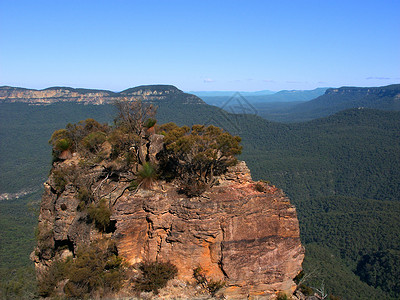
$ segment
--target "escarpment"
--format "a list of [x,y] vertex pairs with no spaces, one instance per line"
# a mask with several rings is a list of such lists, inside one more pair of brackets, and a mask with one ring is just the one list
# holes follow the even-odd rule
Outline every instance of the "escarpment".
[[[273,299],[278,292],[292,293],[296,286],[292,279],[301,271],[304,252],[299,235],[299,227],[295,208],[281,190],[264,182],[253,181],[245,162],[238,162],[227,158],[238,151],[238,138],[229,136],[214,127],[181,128],[168,124],[153,131],[147,130],[132,139],[121,128],[113,130],[100,126],[87,126],[88,120],[77,129],[85,131],[86,136],[97,140],[87,144],[74,142],[75,146],[68,144],[68,137],[59,133],[54,143],[56,158],[52,171],[46,183],[39,216],[38,246],[33,255],[39,280],[42,284],[42,296],[53,296],[58,294],[75,295],[79,292],[90,293],[94,297],[104,293],[111,297],[134,294],[140,275],[140,265],[149,262],[169,263],[175,266],[178,274],[165,288],[156,291],[161,297],[200,298],[208,294],[223,295],[229,299],[242,299],[247,297]],[[77,279],[67,274],[52,281],[59,281],[47,287],[44,283],[62,261],[68,265],[62,270],[82,270],[72,263],[81,259],[83,250],[89,246],[103,254],[105,270],[98,270],[100,278],[109,278],[112,272],[114,280],[101,285],[99,293],[90,283],[78,285]],[[218,285],[218,291],[210,289],[210,283]],[[180,148],[183,141],[192,146]],[[120,270],[124,271],[121,277],[116,276]]]
[[63,102],[70,102],[86,104],[94,104],[98,105],[105,104],[110,104],[123,99],[133,99],[152,102],[168,101],[169,102],[177,102],[181,104],[205,104],[201,99],[194,95],[188,94],[171,85],[147,85],[130,88],[120,92],[114,92],[106,90],[80,89],[65,87],[52,87],[41,90],[29,89],[5,86],[0,87],[0,103],[25,103],[42,105]]

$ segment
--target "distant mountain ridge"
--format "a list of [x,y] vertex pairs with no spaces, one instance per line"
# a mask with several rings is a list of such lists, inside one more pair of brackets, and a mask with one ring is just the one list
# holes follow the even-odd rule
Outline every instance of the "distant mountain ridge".
[[[4,86],[0,87],[0,103],[24,103],[41,105],[62,102],[89,104],[111,104],[118,100],[126,98],[152,102],[158,105],[163,102],[171,106],[183,104],[210,105],[221,107],[225,110],[235,113],[235,106],[250,105],[258,115],[270,121],[285,122],[301,122],[332,115],[343,110],[360,107],[393,111],[400,111],[400,84],[379,87],[352,87],[330,88],[319,88],[312,90],[284,90],[271,95],[249,96],[240,94],[241,98],[246,103],[237,103],[237,101],[230,101],[232,96],[199,97],[192,94],[186,93],[172,85],[148,85],[129,88],[120,92],[114,92],[105,90],[63,87],[52,87],[41,90]],[[269,91],[260,91],[260,93]]]
[[340,111],[353,108],[359,108],[359,107],[393,111],[400,111],[400,84],[395,84],[393,85],[378,87],[351,87],[331,88],[326,90],[325,94],[307,102],[299,104],[288,110],[286,117],[287,121],[305,121],[328,116]]
[[[279,106],[296,102],[301,102],[308,101],[324,94],[327,88],[317,88],[313,90],[284,90],[277,92],[263,93],[267,91],[251,92],[238,92],[249,104],[256,105],[260,108],[264,110],[264,106],[268,107],[272,104],[278,104]],[[222,94],[226,92],[221,92],[220,91],[221,95],[217,94],[213,94],[213,92],[195,92],[195,94],[205,101],[208,104],[217,106],[221,107],[225,107],[229,104],[229,100],[237,94],[237,92],[231,92],[231,94]]]
[[48,104],[60,102],[73,102],[87,104],[108,104],[124,98],[134,98],[146,101],[170,101],[174,103],[190,104],[205,104],[203,100],[194,95],[185,93],[174,86],[170,85],[148,85],[130,88],[120,92],[115,92],[104,90],[65,87],[51,87],[41,90],[29,89],[16,87],[4,86],[0,87],[0,103],[14,103],[19,102],[33,104]]
[[[230,97],[239,91],[188,91],[190,92],[187,92],[195,95],[199,97]],[[244,96],[260,96],[271,95],[276,93],[278,92],[267,90],[263,90],[261,91],[250,92],[240,91],[239,92],[239,93]]]

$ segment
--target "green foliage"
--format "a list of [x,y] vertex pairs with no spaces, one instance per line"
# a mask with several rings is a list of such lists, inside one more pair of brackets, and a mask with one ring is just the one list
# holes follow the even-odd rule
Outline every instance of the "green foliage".
[[290,299],[288,295],[285,293],[281,291],[282,292],[278,292],[276,299],[279,300],[288,300]]
[[368,285],[352,272],[337,252],[332,251],[328,246],[321,246],[315,243],[310,244],[306,244],[306,253],[303,265],[304,271],[307,277],[308,277],[304,284],[315,289],[319,287],[323,283],[328,294],[332,294],[343,299],[374,299],[378,300],[385,299],[390,299],[392,298],[381,290]]
[[101,231],[106,232],[111,223],[110,219],[111,215],[111,212],[108,206],[106,199],[101,199],[99,203],[96,205],[92,203],[89,207],[88,210],[88,215],[90,219],[91,220],[95,223],[96,227]]
[[327,246],[335,252],[339,253],[341,258],[354,269],[356,269],[357,263],[364,255],[373,253],[382,249],[398,249],[400,244],[400,202],[376,200],[339,196],[331,196],[312,199],[305,199],[298,204],[298,208],[301,212],[299,219],[304,243],[316,243]]
[[[55,148],[59,150],[67,150],[65,149],[60,149],[57,144],[61,141],[64,140],[64,141],[68,141],[68,143],[71,143],[70,136],[68,130],[64,129],[61,129],[54,131],[49,141],[49,145],[50,144]],[[62,146],[64,145],[59,145]]]
[[[134,145],[138,144],[141,138],[136,134],[123,127],[117,127],[112,130],[108,136],[108,140],[112,146],[111,158],[114,159],[118,158],[120,155],[124,155],[128,154],[130,161],[134,161],[132,154],[133,154],[130,148]],[[129,165],[130,162],[126,163]]]
[[0,299],[10,299],[27,300],[36,299],[38,295],[37,294],[36,278],[33,264],[29,265],[30,266],[16,268],[11,270],[7,269],[0,268]]
[[296,275],[294,279],[293,277],[293,281],[297,284],[299,284],[304,277],[305,275],[304,270],[302,270],[299,272],[300,273]]
[[81,121],[76,124],[67,124],[66,129],[57,130],[53,133],[49,142],[53,147],[53,155],[55,160],[58,159],[62,151],[69,150],[75,151],[82,150],[86,150],[93,153],[97,153],[99,150],[101,145],[106,139],[106,134],[109,130],[108,124],[103,125],[99,123],[93,119],[89,118],[84,121]]
[[366,255],[358,263],[356,274],[359,275],[362,280],[372,286],[378,288],[378,287],[385,291],[394,298],[400,298],[400,280],[399,282],[400,274],[400,251],[390,250],[385,251],[380,251]]
[[155,167],[151,164],[147,162],[144,163],[144,164],[139,167],[139,170],[137,176],[141,186],[146,189],[150,189],[152,186],[154,182],[157,177],[157,173]]
[[46,271],[39,272],[38,281],[38,292],[39,296],[44,297],[49,297],[54,296],[54,291],[60,281],[64,279],[66,270],[65,267],[65,263],[57,261],[54,261],[49,267]]
[[141,273],[140,277],[136,281],[135,286],[137,290],[142,291],[151,292],[158,294],[159,289],[165,287],[169,280],[173,279],[177,274],[178,270],[172,263],[168,262],[144,262],[139,265],[139,269]]
[[55,144],[55,149],[57,150],[64,151],[70,149],[72,146],[72,141],[68,138],[64,138],[57,140]]
[[146,120],[144,124],[144,127],[149,128],[150,128],[156,125],[157,120],[153,118],[150,118]]
[[47,270],[40,274],[38,283],[39,295],[43,297],[51,297],[55,295],[55,288],[59,286],[60,282],[66,280],[64,291],[68,298],[75,298],[84,299],[92,297],[94,294],[99,295],[105,295],[119,290],[125,277],[124,270],[122,264],[122,259],[119,257],[114,243],[109,240],[105,239],[94,242],[89,245],[82,245],[76,252],[74,258],[70,257],[64,261],[54,261]]
[[[29,254],[33,251],[36,243],[35,238],[35,227],[37,224],[37,215],[39,200],[43,191],[41,191],[28,195],[23,196],[18,199],[4,201],[0,201],[0,269],[6,273],[13,274],[16,269],[28,267],[32,267],[33,265],[29,258]],[[8,278],[0,276],[0,280]]]
[[94,200],[93,197],[93,195],[89,188],[83,185],[78,188],[78,198],[80,201],[78,208],[81,211],[83,211],[87,206],[90,203]]
[[212,186],[214,183],[214,176],[219,175],[225,172],[227,167],[233,165],[237,162],[235,156],[241,153],[242,148],[240,145],[241,138],[237,136],[233,136],[219,128],[214,126],[193,125],[191,129],[187,126],[179,127],[173,123],[170,123],[160,126],[160,132],[165,136],[164,140],[166,147],[166,151],[160,155],[161,169],[167,171],[162,175],[167,178],[174,174],[180,176],[183,184],[183,192],[188,191],[188,197],[193,194],[187,187],[191,186],[195,181],[201,184],[195,189],[199,192],[202,188],[202,185]]
[[77,181],[80,174],[79,173],[79,169],[75,166],[57,166],[57,167],[53,169],[52,175],[53,183],[53,187],[56,191],[59,195],[60,194],[64,191],[67,184],[76,184]]
[[14,200],[0,201],[0,299],[19,299],[28,300],[36,298],[36,279],[33,262],[29,260],[29,255],[33,250],[35,246],[35,238],[34,229],[37,224],[37,214],[39,201],[42,191],[39,191],[32,194],[26,195]]
[[125,276],[121,258],[119,257],[114,243],[107,239],[94,242],[89,245],[80,247],[77,251],[74,259],[70,258],[62,264],[62,273],[60,277],[69,279],[64,288],[65,295],[70,298],[88,298],[94,295],[106,295],[110,293],[116,292],[121,288],[124,277]]
[[82,139],[82,144],[84,148],[93,153],[97,153],[100,149],[101,145],[106,141],[106,135],[104,132],[98,131],[96,132],[92,132]]

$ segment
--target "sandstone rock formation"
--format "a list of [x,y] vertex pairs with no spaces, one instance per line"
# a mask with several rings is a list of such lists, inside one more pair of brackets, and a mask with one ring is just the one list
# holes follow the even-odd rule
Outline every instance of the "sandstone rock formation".
[[19,102],[33,104],[48,104],[60,102],[73,102],[85,104],[110,104],[122,99],[134,99],[153,102],[164,101],[174,102],[178,99],[182,104],[205,104],[201,99],[194,95],[185,93],[173,86],[169,85],[152,85],[148,86],[140,86],[128,89],[118,93],[105,90],[77,89],[68,87],[53,87],[41,90],[28,89],[5,86],[0,87],[0,103],[15,103]]
[[67,170],[80,167],[79,153],[72,157],[56,164],[45,186],[39,218],[39,228],[43,229],[45,237],[32,256],[39,276],[57,259],[73,255],[79,246],[106,236],[115,240],[119,254],[131,265],[144,261],[169,261],[178,267],[178,278],[185,286],[187,282],[194,282],[193,270],[200,266],[210,279],[226,281],[226,286],[219,292],[229,299],[244,299],[248,297],[255,299],[273,299],[278,291],[294,292],[295,286],[293,279],[300,271],[304,255],[304,250],[300,242],[298,222],[295,209],[281,190],[266,184],[252,181],[249,170],[244,162],[230,168],[227,173],[219,177],[218,184],[199,197],[189,198],[177,192],[177,187],[172,183],[159,181],[149,190],[129,190],[129,174],[109,172],[110,166],[105,163],[101,163],[88,169],[83,177],[91,182],[92,192],[100,198],[107,199],[112,211],[111,219],[113,227],[106,232],[100,233],[93,224],[88,223],[84,212],[79,210],[79,192],[73,180],[66,184],[63,190],[59,189],[56,176],[58,167]]

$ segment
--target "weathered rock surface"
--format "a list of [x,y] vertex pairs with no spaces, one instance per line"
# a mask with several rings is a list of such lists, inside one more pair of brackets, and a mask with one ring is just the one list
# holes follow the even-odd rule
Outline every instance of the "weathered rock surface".
[[[224,280],[227,284],[221,292],[229,299],[242,299],[248,297],[273,298],[277,291],[294,292],[295,285],[292,279],[299,273],[305,252],[300,242],[298,222],[295,209],[280,189],[264,184],[256,188],[257,183],[251,180],[250,172],[244,162],[240,162],[219,179],[219,183],[199,197],[189,198],[177,193],[177,187],[170,183],[158,182],[149,190],[128,191],[128,181],[121,177],[117,180],[103,176],[106,166],[97,166],[86,175],[95,182],[92,189],[103,198],[107,198],[112,208],[112,219],[116,224],[113,232],[100,234],[93,225],[87,222],[83,213],[77,209],[79,202],[74,185],[68,185],[58,197],[55,192],[53,173],[46,183],[38,225],[47,227],[52,237],[49,251],[33,255],[38,270],[44,269],[57,256],[66,255],[65,251],[72,251],[81,244],[98,239],[103,235],[111,236],[116,242],[119,254],[132,264],[144,261],[170,261],[178,267],[178,280],[185,282],[194,282],[193,270],[200,266],[212,280]],[[71,165],[78,164],[79,159],[75,157],[60,163]]]
[[242,298],[248,295],[260,295],[272,293],[279,290],[290,291],[294,286],[292,279],[300,272],[303,258],[303,249],[300,242],[298,224],[295,208],[290,204],[288,199],[276,188],[268,187],[265,192],[257,192],[246,165],[242,163],[229,172],[227,178],[220,181],[220,185],[207,192],[200,197],[188,198],[178,195],[173,187],[165,185],[162,191],[145,191],[132,196],[128,193],[121,198],[115,208],[113,218],[118,222],[115,234],[118,238],[119,252],[132,263],[144,260],[169,260],[179,268],[179,277],[184,280],[192,280],[194,267],[201,266],[211,278],[228,280],[228,286],[224,293],[228,296]]

